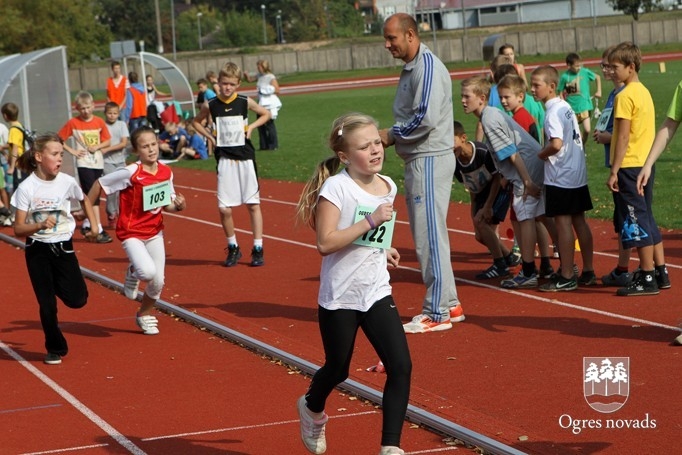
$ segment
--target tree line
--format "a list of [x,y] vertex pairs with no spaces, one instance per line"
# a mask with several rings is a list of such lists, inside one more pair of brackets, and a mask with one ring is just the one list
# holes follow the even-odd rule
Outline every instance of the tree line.
[[285,41],[290,43],[340,37],[361,36],[365,31],[366,19],[353,0],[264,0],[260,2],[244,0],[214,0],[208,1],[169,0],[4,0],[0,16],[0,55],[29,52],[34,50],[62,45],[67,46],[69,64],[108,58],[110,41],[145,41],[145,51],[158,51],[157,5],[163,50],[167,53],[173,49],[173,40],[177,51],[233,47],[248,47]]

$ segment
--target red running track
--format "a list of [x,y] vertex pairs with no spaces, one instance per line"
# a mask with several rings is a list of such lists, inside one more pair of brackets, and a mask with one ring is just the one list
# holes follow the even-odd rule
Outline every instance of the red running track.
[[[452,204],[449,218],[454,269],[467,319],[450,331],[408,336],[415,369],[410,403],[530,454],[604,453],[611,454],[671,453],[681,430],[674,403],[679,403],[680,348],[670,346],[680,320],[679,289],[682,282],[682,235],[678,232],[663,233],[673,288],[656,297],[616,298],[613,290],[602,286],[554,295],[532,291],[514,292],[472,279],[490,261],[471,236],[468,205]],[[307,379],[297,374],[284,374],[285,368],[161,314],[159,337],[140,336],[133,323],[134,304],[101,286],[90,284],[91,300],[86,310],[60,310],[72,352],[59,367],[42,366],[43,348],[34,300],[19,250],[2,244],[3,268],[12,285],[0,291],[2,303],[15,302],[3,314],[1,340],[63,387],[136,446],[149,453],[303,453],[292,403],[305,390]],[[161,298],[319,365],[324,360],[315,317],[319,262],[311,230],[294,227],[294,204],[302,187],[298,183],[262,181],[266,266],[250,269],[247,256],[233,269],[220,268],[225,241],[218,223],[213,173],[176,168],[176,186],[188,198],[188,209],[180,215],[167,215],[167,286]],[[0,424],[9,430],[11,454],[101,444],[86,453],[125,452],[124,444],[83,416],[6,354],[0,355],[8,364],[2,377],[3,390],[14,390],[0,410]],[[583,357],[630,357],[630,395],[624,407],[611,415],[592,411],[583,397]],[[377,451],[380,416],[370,407],[335,393],[328,411],[338,417],[369,411],[373,413],[336,419],[328,426],[329,453],[372,453]],[[420,311],[423,290],[409,233],[403,199],[398,198],[398,222],[393,243],[402,254],[402,267],[392,273],[395,298],[405,321]],[[107,246],[78,242],[81,265],[122,282],[126,259],[117,241]],[[377,360],[365,337],[359,336],[350,379],[380,390],[385,376],[364,371]],[[597,275],[605,273],[615,264],[615,238],[609,223],[593,222]],[[406,427],[403,447],[408,451],[448,449],[437,435]],[[237,226],[248,229],[246,210],[235,210]],[[238,232],[240,242],[247,250],[252,240],[246,229]],[[45,433],[44,419],[50,419],[49,438],[34,438]],[[574,433],[566,421],[581,423]],[[653,423],[656,428],[631,428]]]

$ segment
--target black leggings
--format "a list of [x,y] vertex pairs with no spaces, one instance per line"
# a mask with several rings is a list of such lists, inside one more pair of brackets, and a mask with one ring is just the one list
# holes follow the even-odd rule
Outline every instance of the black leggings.
[[29,238],[26,243],[25,256],[28,271],[31,281],[40,309],[40,318],[45,337],[45,347],[48,352],[63,356],[68,353],[68,345],[58,325],[57,310],[57,297],[61,298],[65,305],[71,308],[81,308],[87,303],[88,291],[75,254],[71,240],[55,243],[45,243],[33,240]]
[[306,396],[306,401],[309,409],[314,412],[320,412],[324,410],[327,398],[336,386],[348,378],[351,359],[358,328],[362,329],[384,364],[387,376],[385,384],[382,403],[383,411],[383,421],[381,445],[399,447],[402,427],[405,418],[409,397],[412,365],[407,342],[403,327],[392,297],[388,296],[376,302],[367,312],[348,310],[329,310],[319,307],[319,323],[325,354],[325,363],[315,374]]

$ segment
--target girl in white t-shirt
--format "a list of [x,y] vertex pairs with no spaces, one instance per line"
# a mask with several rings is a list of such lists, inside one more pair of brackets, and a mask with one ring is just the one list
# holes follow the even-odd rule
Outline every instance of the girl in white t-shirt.
[[[64,153],[62,140],[54,133],[39,136],[35,141],[33,147],[19,158],[18,165],[28,176],[18,187],[11,197],[11,205],[16,208],[14,232],[17,237],[26,237],[25,257],[28,272],[40,309],[40,318],[45,337],[46,356],[43,361],[47,364],[59,364],[68,352],[68,344],[59,327],[57,315],[57,296],[70,308],[81,308],[87,303],[88,293],[72,243],[72,238],[76,223],[71,213],[71,200],[80,201],[92,227],[97,227],[94,209],[74,178],[60,171]],[[85,234],[88,240],[94,241],[99,234],[95,228]]]
[[[358,328],[362,329],[384,364],[387,375],[383,398],[383,427],[380,454],[404,454],[399,447],[402,427],[408,403],[412,363],[401,320],[392,297],[387,265],[398,266],[400,255],[389,245],[395,221],[393,203],[397,190],[395,183],[387,176],[380,175],[384,159],[384,151],[375,119],[362,114],[352,113],[338,118],[333,125],[329,143],[334,155],[318,165],[316,172],[306,185],[298,205],[298,218],[317,232],[317,249],[323,257],[320,276],[318,318],[325,354],[325,363],[315,374],[307,393],[297,403],[301,424],[301,437],[308,450],[319,454],[326,450],[325,427],[328,418],[324,411],[326,400],[336,385],[348,378],[351,359]],[[345,169],[338,171],[343,162]]]

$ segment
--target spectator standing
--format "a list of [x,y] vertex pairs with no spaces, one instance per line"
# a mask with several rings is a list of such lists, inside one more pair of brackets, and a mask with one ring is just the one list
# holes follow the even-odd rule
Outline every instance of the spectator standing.
[[[94,102],[92,96],[89,92],[81,91],[76,95],[75,102],[79,115],[68,120],[58,133],[63,142],[73,138],[75,147],[64,144],[63,148],[77,158],[77,171],[81,187],[86,195],[96,180],[103,175],[103,157],[102,150],[110,145],[111,136],[104,120],[94,115]],[[108,243],[112,241],[111,237],[102,229],[99,210],[99,198],[92,201],[97,222],[97,229],[89,223],[89,218],[84,220],[80,231],[84,236],[90,230],[100,232],[96,239],[97,243]]]
[[656,223],[652,208],[654,179],[652,173],[646,184],[638,188],[638,177],[646,161],[654,142],[655,134],[655,113],[653,100],[648,90],[639,80],[638,74],[641,64],[641,53],[638,47],[631,42],[625,42],[618,45],[609,55],[609,63],[613,68],[613,77],[615,81],[621,82],[626,85],[614,100],[614,125],[611,150],[611,171],[606,185],[614,194],[616,209],[614,216],[618,225],[622,243],[624,248],[636,248],[640,263],[639,268],[628,285],[617,290],[617,296],[657,295],[663,289],[671,287],[666,267],[661,233]]
[[[129,87],[129,80],[122,74],[120,61],[112,61],[111,65],[112,76],[107,79],[106,92],[107,102],[115,102],[119,107],[121,114],[125,114],[126,102],[126,93]],[[127,121],[127,118],[121,118],[121,120]]]
[[[102,149],[103,157],[103,175],[107,175],[117,170],[125,167],[129,134],[128,128],[124,122],[119,120],[120,110],[117,104],[109,101],[105,106],[105,121],[111,137],[109,146]],[[108,228],[114,228],[119,211],[119,192],[106,195],[106,211],[108,219]]]
[[393,107],[395,122],[392,128],[381,130],[380,135],[385,146],[395,145],[396,153],[405,161],[405,187],[408,217],[424,284],[427,288],[420,315],[415,316],[404,328],[407,333],[420,333],[452,329],[452,322],[459,322],[465,319],[458,297],[450,256],[451,252],[447,226],[447,218],[453,177],[455,169],[452,92],[452,82],[447,68],[420,40],[416,21],[409,14],[399,13],[389,17],[384,24],[385,47],[393,57],[404,62]]
[[278,147],[278,140],[276,127],[274,122],[282,105],[281,101],[278,96],[280,91],[279,85],[275,75],[271,71],[268,60],[259,60],[257,63],[258,74],[255,76],[250,76],[245,72],[245,79],[250,82],[257,81],[257,88],[259,96],[258,102],[262,106],[269,110],[272,118],[259,128],[258,127],[260,147],[259,145],[260,150],[276,150]]
[[[223,266],[230,267],[236,266],[242,255],[237,239],[233,217],[233,207],[245,204],[249,212],[253,237],[250,266],[264,266],[263,239],[263,226],[258,179],[256,174],[255,151],[251,142],[252,131],[269,119],[270,113],[252,99],[237,92],[243,78],[241,67],[229,61],[220,71],[218,81],[220,88],[219,96],[204,104],[193,125],[214,147],[214,155],[217,161],[218,179],[218,203],[222,224],[227,241],[227,255]],[[214,137],[202,124],[210,119],[213,121]],[[254,111],[258,117],[254,123],[248,123],[248,111]]]
[[128,76],[130,86],[126,91],[125,112],[124,117],[128,119],[128,126],[130,133],[147,122],[147,94],[146,89],[139,80],[138,74],[135,72],[130,72]]
[[596,84],[595,98],[601,98],[601,77],[583,66],[579,54],[575,53],[569,53],[566,57],[566,64],[569,68],[561,75],[559,83],[558,90],[561,95],[569,104],[577,117],[578,121],[582,128],[581,135],[584,144],[591,133],[591,112],[594,108],[591,96],[591,83],[593,80]]
[[[553,66],[540,66],[531,73],[531,90],[534,97],[545,104],[546,112],[544,128],[545,136],[545,145],[538,155],[544,162],[545,206],[546,210],[545,215],[554,218],[557,231],[561,269],[549,282],[540,286],[540,291],[571,291],[577,289],[578,285],[589,286],[597,283],[593,265],[593,236],[585,218],[585,212],[593,208],[587,182],[587,171],[584,151],[580,133],[580,127],[568,103],[557,95],[556,90],[559,79],[558,71]],[[574,275],[574,264],[575,244],[574,229],[579,242],[583,263],[583,271],[579,278]]]

